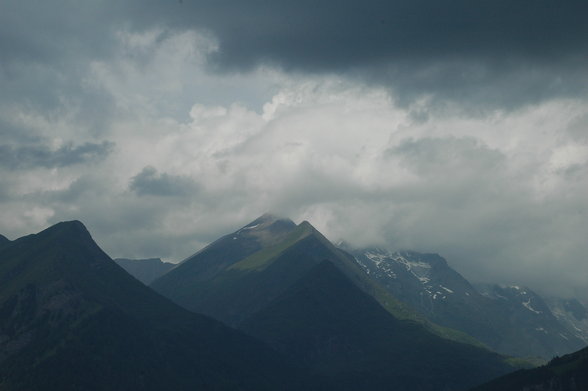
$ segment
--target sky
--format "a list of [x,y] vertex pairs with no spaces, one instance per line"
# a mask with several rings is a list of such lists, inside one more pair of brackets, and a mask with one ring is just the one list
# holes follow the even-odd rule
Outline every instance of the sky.
[[345,240],[355,246],[372,246],[440,253],[458,271],[473,281],[522,284],[544,293],[588,298],[588,22],[587,1],[524,0],[361,0],[322,1],[248,0],[131,0],[55,1],[0,0],[0,233],[11,239],[39,231],[59,221],[81,219],[101,247],[112,257],[157,257],[177,263],[221,235],[234,231],[267,211],[312,224],[333,241]]

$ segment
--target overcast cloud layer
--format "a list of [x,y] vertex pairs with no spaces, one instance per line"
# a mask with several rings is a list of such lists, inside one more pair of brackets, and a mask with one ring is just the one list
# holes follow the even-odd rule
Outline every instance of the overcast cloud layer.
[[49,2],[7,1],[0,4],[0,231],[12,240],[62,220],[82,219],[102,247],[113,257],[160,257],[177,262],[224,233],[230,232],[269,210],[299,221],[307,219],[334,241],[342,238],[358,246],[370,245],[438,252],[468,278],[490,282],[518,283],[551,293],[588,296],[588,196],[588,23],[588,4],[578,1],[361,1],[330,2],[284,1],[92,1],[87,4],[62,0]]

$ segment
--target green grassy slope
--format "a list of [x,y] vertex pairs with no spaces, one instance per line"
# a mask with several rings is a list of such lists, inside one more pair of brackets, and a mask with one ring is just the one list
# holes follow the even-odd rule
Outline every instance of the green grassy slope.
[[201,294],[195,290],[201,283],[209,281],[232,265],[265,248],[273,245],[283,240],[296,226],[291,220],[280,219],[270,215],[264,215],[237,231],[222,237],[182,262],[167,273],[150,284],[153,289],[188,309],[195,310],[195,306],[192,302],[195,296]]

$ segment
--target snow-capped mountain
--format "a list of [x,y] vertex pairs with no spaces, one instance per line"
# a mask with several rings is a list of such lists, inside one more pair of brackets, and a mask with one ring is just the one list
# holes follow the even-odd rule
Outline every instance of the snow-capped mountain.
[[544,300],[536,293],[529,288],[516,285],[509,285],[489,284],[480,284],[476,286],[482,295],[490,298],[507,303],[523,313],[529,315],[542,315],[550,317],[553,315]]
[[409,305],[435,323],[462,331],[476,338],[498,352],[518,356],[536,356],[547,358],[571,352],[584,346],[585,342],[558,321],[541,297],[527,288],[515,287],[485,286],[482,293],[473,287],[464,277],[450,267],[445,259],[437,254],[425,254],[412,251],[390,251],[383,249],[371,248],[358,250],[345,247],[355,258],[357,262],[370,277],[376,280],[395,297]]
[[562,324],[573,334],[588,344],[588,311],[582,303],[575,299],[552,298],[552,297],[545,300],[551,311]]
[[442,301],[452,301],[459,297],[466,299],[477,292],[464,278],[448,266],[446,260],[436,254],[425,254],[409,251],[392,252],[382,249],[369,249],[362,251],[352,251],[356,260],[371,277],[383,283],[397,298],[410,304],[425,313],[434,313],[442,308]]

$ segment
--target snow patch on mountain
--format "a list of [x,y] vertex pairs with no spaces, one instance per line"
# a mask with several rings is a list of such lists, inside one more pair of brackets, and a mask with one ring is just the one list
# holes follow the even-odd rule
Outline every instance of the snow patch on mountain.
[[[439,285],[440,287],[441,288],[448,292],[449,293],[454,293],[454,291],[448,288],[443,286],[444,285]],[[466,294],[468,295],[470,294],[467,294],[467,291]]]
[[[371,261],[380,272],[391,278],[396,279],[397,277],[392,268],[392,265],[391,265],[385,261],[389,259],[389,255],[385,252],[381,252],[378,249],[378,252],[372,251],[368,251],[364,253],[365,257]],[[370,269],[367,265],[356,258],[357,262],[366,270],[369,275]]]
[[531,311],[537,314],[541,314],[542,312],[543,311],[538,311],[534,309],[531,305],[531,298],[527,298],[529,299],[527,301],[523,301],[521,304],[530,311]]
[[389,255],[389,259],[390,258],[399,263],[405,266],[406,270],[415,276],[421,283],[425,284],[430,282],[430,273],[431,265],[428,263],[420,261],[416,261],[410,260],[403,256],[399,253],[394,253]]
[[588,310],[577,300],[573,299],[549,298],[546,301],[549,308],[555,317],[567,328],[570,333],[588,344]]

